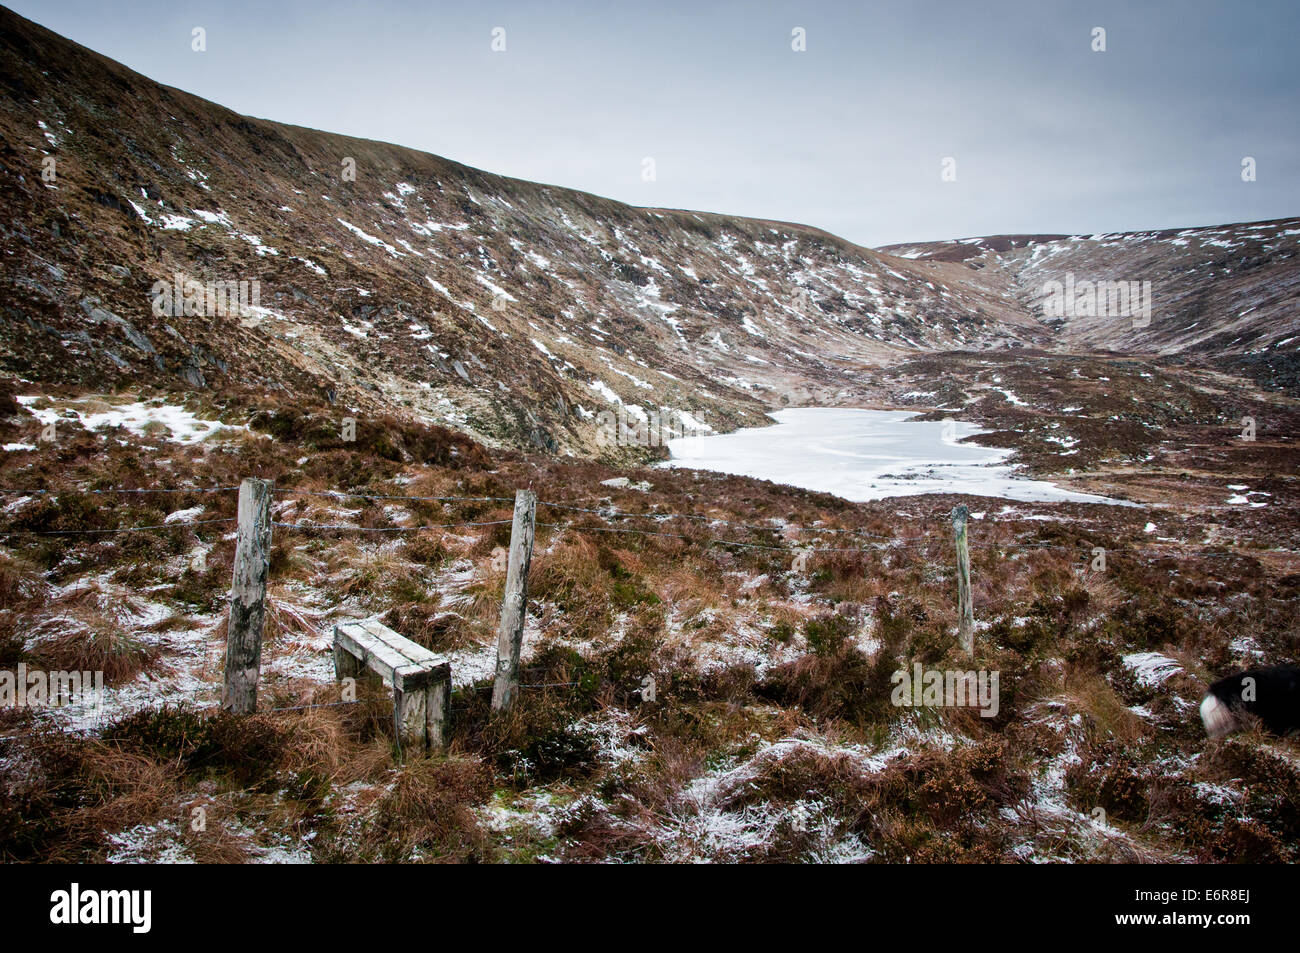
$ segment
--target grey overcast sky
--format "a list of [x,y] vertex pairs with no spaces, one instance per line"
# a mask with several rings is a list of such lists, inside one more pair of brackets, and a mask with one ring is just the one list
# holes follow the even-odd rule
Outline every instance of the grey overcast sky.
[[[1300,3],[1204,0],[965,2],[615,2],[520,2],[191,0],[4,0],[22,15],[151,77],[246,114],[424,149],[485,170],[590,191],[634,204],[696,209],[808,223],[866,245],[1000,233],[1113,231],[1255,220],[1300,215]],[[1256,159],[1257,181],[1241,181],[1244,156]],[[190,49],[194,27],[206,29],[207,52]],[[943,158],[956,159],[956,181],[941,181]],[[1105,28],[1106,52],[1092,51],[1094,27]],[[806,52],[791,49],[794,28],[806,30]],[[505,52],[490,49],[495,27],[505,29]],[[642,181],[643,158],[655,159],[656,180]]]

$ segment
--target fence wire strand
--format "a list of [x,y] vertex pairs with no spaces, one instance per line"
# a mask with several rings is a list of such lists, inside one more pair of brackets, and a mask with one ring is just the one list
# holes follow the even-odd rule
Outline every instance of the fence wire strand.
[[350,524],[329,524],[305,522],[284,522],[272,521],[271,526],[280,528],[311,531],[316,530],[366,532],[418,532],[427,530],[505,525],[513,522],[508,519],[489,521],[477,521],[409,526],[379,527],[363,527]]
[[[660,523],[678,519],[713,525],[728,526],[759,533],[814,533],[883,541],[881,545],[866,547],[809,546],[792,540],[776,544],[717,538],[700,541],[706,546],[721,546],[797,554],[836,553],[882,554],[902,549],[922,549],[941,542],[932,538],[906,538],[841,527],[755,524],[699,514],[670,511],[635,513],[608,507],[591,507],[538,499],[536,505],[605,519],[645,519]],[[334,490],[319,491],[275,486],[272,493],[293,497],[312,497],[337,500],[355,499],[412,502],[513,504],[513,498],[488,496],[426,496]],[[319,523],[308,521],[273,521],[272,525],[281,529],[311,531],[402,533],[444,529],[476,528],[510,524],[511,519],[500,519],[384,527],[365,527],[344,523]],[[0,536],[10,537],[102,535],[136,532],[161,531],[236,522],[234,517],[104,529],[28,530],[0,530]],[[238,486],[198,487],[102,488],[65,491],[61,490],[0,488],[0,494],[19,496],[48,496],[56,498],[61,494],[176,494],[237,492]],[[571,523],[537,522],[538,527],[578,532],[638,535],[694,541],[695,537],[682,533],[618,526],[590,527]],[[970,541],[971,549],[1013,550],[1051,550],[1088,556],[1092,548],[1086,544],[1066,545],[1047,542],[1004,542],[986,539]],[[1214,558],[1241,558],[1266,553],[1296,555],[1295,550],[1273,549],[1249,553],[1227,552],[1200,552],[1193,555]],[[1128,553],[1152,553],[1150,548],[1104,547],[1108,557]],[[1000,525],[1003,521],[990,521],[988,525]]]
[[[571,513],[595,516],[603,520],[643,519],[660,523],[677,519],[711,525],[728,526],[756,533],[820,533],[883,542],[862,547],[812,546],[790,540],[777,544],[713,537],[703,539],[684,533],[627,526],[586,526],[571,522],[536,522],[535,526],[564,533],[634,535],[682,540],[706,546],[732,547],[790,554],[844,553],[886,555],[902,550],[922,549],[946,543],[946,533],[910,538],[835,527],[755,524],[690,513],[667,512],[639,513],[538,500],[537,505]],[[1097,547],[1084,543],[1069,544],[1046,541],[1007,542],[986,538],[970,541],[969,548],[1014,557],[1022,551],[1057,551],[1087,558],[1102,548],[1107,558],[1129,555],[1157,558],[1256,558],[1268,554],[1297,555],[1296,550],[1280,549],[1241,551],[1165,551],[1153,544]],[[511,518],[407,526],[373,527],[306,521],[271,521],[272,527],[297,531],[407,533],[437,530],[504,526],[512,523]],[[0,537],[101,536],[125,533],[164,531],[236,523],[237,517],[229,517],[102,529],[28,530],[0,529]],[[412,496],[338,491],[312,491],[280,486],[272,491],[283,496],[417,502],[513,504],[515,500],[505,497]],[[70,491],[0,488],[1,495],[56,498],[66,494],[187,494],[237,492],[238,486],[211,487],[101,488]],[[0,743],[48,735],[51,729],[63,735],[92,735],[104,726],[98,721],[95,727],[77,728],[49,724],[43,731],[18,734],[0,732]],[[360,700],[301,704],[263,709],[266,714],[360,705]],[[162,703],[169,704],[181,695],[180,705],[206,694],[210,705],[220,704],[220,685],[185,693],[174,693]],[[576,687],[581,682],[518,683],[520,691]],[[452,687],[449,694],[463,697],[493,690],[493,684]],[[979,521],[989,528],[1006,526],[1014,521]],[[540,672],[542,668],[519,669],[518,675]],[[470,706],[453,706],[452,711],[470,711]]]
[[80,535],[107,535],[136,532],[181,529],[189,527],[237,522],[237,517],[192,521],[179,521],[170,523],[102,529],[79,529],[36,531],[12,530],[0,530],[0,536],[49,536]]

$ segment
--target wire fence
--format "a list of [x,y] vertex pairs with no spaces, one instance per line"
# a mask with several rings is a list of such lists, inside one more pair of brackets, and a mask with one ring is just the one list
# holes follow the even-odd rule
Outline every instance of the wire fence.
[[[859,529],[775,522],[767,524],[730,520],[708,515],[672,511],[632,512],[609,507],[592,507],[538,499],[537,506],[613,521],[648,520],[659,524],[682,521],[786,537],[782,542],[762,542],[713,536],[703,539],[685,533],[623,525],[591,526],[573,522],[537,521],[538,528],[590,534],[631,535],[689,541],[703,545],[799,554],[879,554],[899,550],[922,549],[948,542],[943,532],[914,538]],[[410,525],[364,526],[353,523],[300,520],[272,520],[272,526],[289,531],[394,534],[492,527],[511,524],[510,517]],[[493,496],[431,496],[275,487],[272,492],[283,497],[416,503],[513,505],[513,498]],[[0,528],[0,538],[102,536],[141,532],[161,532],[235,523],[235,516],[105,528],[29,529]],[[238,492],[238,486],[206,487],[89,488],[70,491],[0,488],[0,496],[58,498],[61,494],[130,495]],[[973,538],[969,548],[1003,551],[1025,550],[1069,552],[1090,557],[1097,543],[1062,544],[1044,540],[1014,541]],[[1216,551],[1201,545],[1195,555],[1211,558],[1240,558],[1265,554],[1300,555],[1298,551],[1281,548],[1234,548],[1225,544]],[[791,535],[839,536],[868,542],[858,546],[830,546],[789,539]],[[1160,546],[1104,545],[1107,557],[1125,553],[1156,553]],[[1177,555],[1188,556],[1187,544],[1170,541],[1164,547],[1182,546]],[[1005,522],[977,519],[982,525],[1005,526]]]
[[[53,704],[46,706],[25,706],[27,710],[58,713],[71,719],[71,723],[46,720],[38,731],[18,731],[0,726],[0,743],[61,736],[81,738],[99,737],[110,722],[105,719],[104,706],[97,701],[77,704]],[[111,721],[117,722],[144,711],[157,711],[160,707],[192,705],[197,711],[210,711],[221,707],[223,691],[221,684],[209,684],[186,691],[171,688],[152,704],[125,707],[114,712]],[[350,707],[365,704],[368,699],[344,699],[336,701],[258,707],[257,714],[268,715]],[[518,672],[520,679],[518,689],[528,691],[573,687],[580,685],[580,681],[553,682],[527,682],[523,677],[551,671],[543,667],[521,667]],[[495,686],[490,683],[485,685],[467,684],[452,687],[448,695],[463,698],[492,692]],[[451,705],[449,711],[462,712],[473,710],[473,705]]]
[[[707,548],[723,547],[783,553],[793,557],[821,554],[885,555],[901,550],[919,550],[953,543],[947,519],[940,530],[920,537],[874,533],[863,529],[791,524],[780,520],[765,524],[730,520],[709,515],[661,510],[634,513],[609,506],[586,506],[538,499],[537,505],[562,513],[595,518],[606,525],[587,525],[581,522],[537,521],[536,527],[558,533],[625,535],[681,540]],[[1300,555],[1290,549],[1187,548],[1188,544],[1158,540],[1143,544],[1099,546],[1085,542],[1069,544],[1043,540],[1013,541],[977,537],[969,543],[971,549],[1014,555],[1020,552],[1058,551],[1089,559],[1101,549],[1109,559],[1124,554],[1154,557],[1251,558],[1266,554]],[[352,523],[300,520],[272,520],[271,525],[282,530],[307,533],[410,533],[494,527],[512,524],[511,518],[452,521],[415,525],[363,526]],[[273,491],[279,497],[463,505],[514,506],[514,498],[491,496],[426,496],[276,487]],[[103,536],[130,533],[175,531],[237,523],[237,517],[176,520],[110,528],[91,527],[37,530],[0,527],[0,538]],[[0,497],[57,499],[64,495],[124,496],[237,493],[239,486],[205,487],[91,488],[70,491],[0,488]],[[220,703],[221,686],[206,686],[191,693],[168,691],[163,704],[197,702],[202,695],[212,708]],[[262,709],[268,714],[343,707],[362,703],[358,699],[329,702],[314,702]],[[751,534],[771,534],[782,539],[764,542],[707,535],[711,527],[723,527]],[[520,690],[535,691],[578,686],[581,682],[519,682]],[[858,546],[821,545],[789,538],[802,535],[858,541]],[[657,528],[675,522],[694,523],[707,532],[704,536]],[[464,698],[494,688],[491,684],[456,686],[449,694]],[[52,726],[68,735],[91,735],[102,729],[102,722],[92,727]],[[1013,518],[1007,521],[979,519],[978,524],[1002,528],[1026,522]],[[17,734],[0,729],[0,742],[36,737],[38,732]],[[656,528],[626,524],[638,521],[652,521]],[[471,705],[450,706],[452,711],[470,711]]]

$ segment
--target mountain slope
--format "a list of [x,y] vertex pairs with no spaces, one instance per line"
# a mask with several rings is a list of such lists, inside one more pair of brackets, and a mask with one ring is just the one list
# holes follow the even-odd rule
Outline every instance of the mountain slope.
[[[1300,381],[1300,311],[1300,217],[1272,221],[1210,227],[1081,236],[1006,236],[895,246],[884,249],[941,268],[956,262],[1009,288],[1028,310],[1043,317],[1058,351],[1108,350],[1186,359],[1204,359],[1245,371],[1264,384],[1296,391]],[[1069,312],[1054,317],[1045,313],[1047,283],[1065,281],[1067,275],[1075,282],[1150,281],[1152,313],[1136,322],[1114,315]]]
[[[787,404],[853,404],[873,400],[872,369],[924,354],[1018,345],[1061,351],[1111,350],[1230,365],[1270,386],[1295,387],[1297,220],[1222,228],[1096,236],[1013,235],[868,250],[808,226],[677,210],[636,208],[590,194],[497,176],[415,150],[253,119],[150,80],[0,8],[0,174],[8,210],[0,226],[0,371],[45,384],[103,391],[136,385],[197,391],[242,413],[258,409],[269,394],[339,407],[351,414],[398,414],[455,427],[486,443],[590,455],[624,456],[599,439],[600,412],[622,413],[632,424],[656,418],[707,432],[761,422],[764,410]],[[1113,319],[1044,316],[1042,288],[1069,273],[1079,280],[1151,280],[1155,317],[1145,328]],[[155,282],[257,282],[259,308],[235,314],[156,314]]]
[[[414,150],[252,119],[162,86],[6,11],[0,14],[0,57],[5,87],[0,132],[0,170],[10,209],[3,227],[4,368],[44,381],[104,389],[135,381],[210,390],[253,404],[261,391],[333,396],[358,412],[400,411],[456,427],[490,442],[595,453],[595,414],[624,404],[633,422],[656,410],[706,428],[729,429],[783,403],[836,403],[860,399],[862,370],[905,351],[979,347],[1010,334],[1034,335],[1033,322],[1004,289],[959,272],[956,281],[804,226],[680,211],[635,208],[584,193],[496,176]],[[251,315],[159,317],[152,312],[151,286],[179,274],[189,281],[259,281],[261,311]],[[56,181],[41,181],[45,160],[55,160]]]

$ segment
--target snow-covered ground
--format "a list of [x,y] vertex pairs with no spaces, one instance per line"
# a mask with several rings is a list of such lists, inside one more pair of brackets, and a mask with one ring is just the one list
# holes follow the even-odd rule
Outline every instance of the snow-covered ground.
[[836,495],[855,502],[931,493],[958,493],[1034,502],[1062,501],[1118,504],[1122,501],[1066,490],[1049,482],[1014,477],[1014,467],[1003,462],[1013,451],[960,443],[962,439],[982,432],[977,426],[957,421],[914,421],[912,412],[833,408],[798,408],[775,412],[776,426],[743,429],[728,434],[685,437],[668,443],[671,459],[665,464],[754,477]]
[[[14,398],[44,425],[70,419],[67,414],[74,414],[81,426],[88,430],[121,427],[137,435],[145,435],[147,426],[152,423],[166,429],[169,439],[184,445],[200,441],[220,431],[231,431],[241,429],[217,421],[200,419],[192,412],[183,407],[157,402],[150,403],[140,402],[112,405],[100,401],[96,403],[96,409],[89,407],[85,401],[61,402],[61,406],[34,406],[43,399],[39,396],[20,396]],[[12,445],[16,449],[27,449],[19,445]]]

